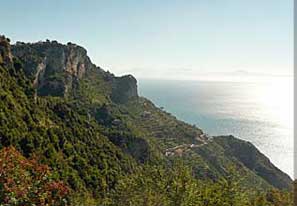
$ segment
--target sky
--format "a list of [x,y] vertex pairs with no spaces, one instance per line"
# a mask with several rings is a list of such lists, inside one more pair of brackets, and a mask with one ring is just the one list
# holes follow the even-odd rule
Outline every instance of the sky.
[[54,40],[64,43],[71,42],[81,45],[86,48],[91,59],[95,64],[118,75],[132,74],[139,78],[192,79],[203,75],[228,74],[238,73],[245,74],[293,75],[293,0],[152,0],[31,0],[21,1],[17,0],[1,1],[0,23],[1,27],[0,33],[8,37],[13,41],[34,42],[47,39]]

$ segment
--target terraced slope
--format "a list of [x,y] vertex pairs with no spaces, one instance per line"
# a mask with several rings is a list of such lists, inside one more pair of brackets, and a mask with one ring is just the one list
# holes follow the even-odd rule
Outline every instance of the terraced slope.
[[[289,188],[292,180],[285,174],[272,165],[265,156],[249,143],[232,137],[217,137],[211,138],[204,134],[201,129],[181,121],[162,109],[155,106],[150,100],[138,96],[136,79],[131,75],[117,77],[92,63],[89,58],[85,49],[72,43],[64,45],[54,41],[50,41],[35,43],[18,43],[11,48],[9,41],[4,37],[0,37],[0,99],[0,143],[1,147],[12,145],[28,157],[35,153],[40,157],[40,161],[49,165],[61,179],[65,180],[74,191],[101,199],[108,196],[116,187],[119,181],[146,165],[167,167],[176,160],[182,161],[187,167],[193,168],[193,176],[198,179],[214,181],[235,173],[239,175],[242,186],[259,190],[273,188]],[[249,156],[252,160],[248,161]]]

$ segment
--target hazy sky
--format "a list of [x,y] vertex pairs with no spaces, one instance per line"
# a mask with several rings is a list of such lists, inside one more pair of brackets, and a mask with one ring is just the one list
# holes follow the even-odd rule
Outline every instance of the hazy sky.
[[272,74],[292,74],[293,70],[293,0],[177,0],[55,0],[11,0],[1,2],[0,24],[1,28],[0,32],[6,35],[14,41],[27,41],[34,42],[39,40],[54,39],[64,43],[70,41],[84,46],[94,63],[117,74],[131,73],[139,77],[186,78],[192,78],[205,73],[230,72],[241,70]]

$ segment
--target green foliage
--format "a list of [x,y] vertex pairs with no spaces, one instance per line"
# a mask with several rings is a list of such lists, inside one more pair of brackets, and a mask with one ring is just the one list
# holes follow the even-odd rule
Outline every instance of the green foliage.
[[122,179],[118,185],[117,189],[113,198],[115,202],[112,204],[117,205],[140,205],[138,206],[145,205],[149,206],[156,205],[174,205],[178,206],[185,205],[197,205],[198,198],[197,194],[198,182],[193,177],[190,172],[188,168],[181,164],[175,164],[174,166],[164,167],[157,166],[153,165],[147,165],[140,169],[132,175]]
[[214,182],[209,180],[199,180],[193,177],[192,173],[193,171],[181,161],[176,161],[166,166],[146,165],[133,174],[122,179],[119,183],[114,194],[110,197],[110,201],[108,205],[123,205],[132,206],[136,205],[141,206],[156,206],[160,205],[165,206],[247,206],[260,206],[264,205],[275,206],[287,206],[292,205],[292,193],[282,192],[276,189],[266,192],[255,194],[251,190],[241,187],[236,177],[235,170],[231,169],[232,175]]
[[67,205],[67,197],[69,193],[69,189],[63,182],[55,180],[53,175],[48,166],[46,165],[39,164],[36,159],[27,159],[12,147],[2,148],[0,152],[0,201],[1,206],[10,206],[33,205],[38,205],[42,206],[49,205],[62,206]]
[[13,145],[28,157],[34,153],[40,156],[40,160],[59,172],[58,175],[70,185],[73,189],[82,193],[90,194],[97,198],[103,197],[109,190],[113,188],[118,180],[123,174],[127,173],[133,168],[134,160],[123,153],[103,134],[103,130],[94,120],[90,120],[86,117],[85,113],[75,109],[76,105],[65,99],[57,97],[38,97],[34,99],[34,91],[32,97],[32,84],[26,78],[22,71],[14,68],[4,68],[0,66],[0,99],[0,132],[1,142],[0,147]]
[[274,189],[273,189],[263,193],[258,194],[251,200],[251,204],[249,205],[256,206],[293,206],[293,192],[289,192],[281,191]]
[[[47,164],[55,171],[51,177],[64,181],[74,193],[68,194],[69,205],[104,205],[189,206],[212,206],[217,205],[221,206],[270,205],[291,205],[290,199],[286,204],[282,199],[291,197],[290,193],[274,190],[267,194],[265,190],[274,188],[246,166],[233,155],[229,154],[221,143],[214,141],[205,142],[202,137],[202,130],[178,120],[173,116],[161,109],[157,108],[148,99],[135,97],[124,103],[117,104],[111,100],[113,89],[114,76],[94,66],[90,67],[84,78],[72,82],[71,87],[66,95],[51,95],[37,96],[41,93],[46,94],[55,94],[47,90],[53,86],[59,94],[64,94],[65,81],[71,76],[62,72],[56,74],[54,67],[47,76],[49,85],[36,91],[32,84],[35,77],[37,65],[43,61],[46,49],[51,48],[51,42],[35,44],[35,50],[24,44],[17,46],[26,48],[24,53],[20,52],[21,62],[15,57],[12,64],[6,64],[2,55],[0,64],[0,148],[14,145],[26,158],[30,158],[34,155],[38,156],[41,163]],[[170,157],[165,155],[167,149],[173,148],[182,146],[178,154]],[[194,148],[190,149],[184,145],[195,144]],[[54,42],[56,48],[64,46]],[[230,166],[237,170],[226,170]],[[12,175],[19,170],[12,169]],[[52,53],[58,57],[60,53]],[[250,192],[252,188],[256,192]]]

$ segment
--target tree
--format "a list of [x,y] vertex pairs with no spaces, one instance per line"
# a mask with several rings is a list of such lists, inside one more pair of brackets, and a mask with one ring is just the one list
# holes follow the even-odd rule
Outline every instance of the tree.
[[0,198],[1,206],[12,206],[35,205],[45,206],[46,205],[51,205],[60,206],[67,205],[66,197],[69,193],[69,188],[62,182],[54,179],[49,167],[47,165],[39,164],[36,159],[28,159],[23,156],[13,147],[5,147],[0,152]]

